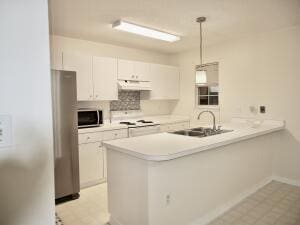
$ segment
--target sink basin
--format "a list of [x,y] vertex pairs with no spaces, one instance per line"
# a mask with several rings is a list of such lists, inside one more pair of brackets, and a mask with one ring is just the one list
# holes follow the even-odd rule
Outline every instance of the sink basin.
[[175,134],[189,136],[205,136],[205,133],[200,131],[186,130],[182,130],[173,132]]
[[187,136],[196,137],[203,137],[215,135],[230,132],[234,130],[229,130],[223,129],[213,130],[212,128],[200,127],[199,127],[191,129],[183,130],[172,132],[174,134]]

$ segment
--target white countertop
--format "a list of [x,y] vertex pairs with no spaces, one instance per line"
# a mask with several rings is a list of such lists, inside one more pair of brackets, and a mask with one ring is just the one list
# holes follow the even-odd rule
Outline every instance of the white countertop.
[[119,151],[136,157],[144,160],[155,161],[161,161],[170,160],[203,151],[226,145],[248,139],[280,130],[284,129],[285,125],[284,121],[265,120],[260,126],[255,128],[250,126],[250,125],[246,120],[234,119],[231,123],[223,125],[222,129],[232,129],[232,132],[225,133],[202,138],[185,136],[168,133],[162,133],[130,138],[116,140],[104,142],[104,143],[109,149]]
[[[155,121],[154,122],[156,123],[161,124],[166,124],[183,122],[187,122],[189,121],[189,117],[184,116],[170,115],[163,115],[159,116],[146,116],[140,119]],[[111,123],[108,121],[104,121],[104,125],[97,127],[84,128],[78,129],[78,134],[87,133],[100,132],[104,131],[120,129],[126,129],[127,127],[127,125],[125,125],[117,123]]]
[[78,132],[79,134],[86,133],[100,132],[110,130],[122,129],[126,129],[128,128],[127,125],[125,125],[117,123],[103,123],[105,124],[99,127],[95,127],[85,128],[78,129]]

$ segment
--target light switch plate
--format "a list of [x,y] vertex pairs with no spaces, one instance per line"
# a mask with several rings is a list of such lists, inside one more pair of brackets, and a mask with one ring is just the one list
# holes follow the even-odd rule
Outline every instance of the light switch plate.
[[12,145],[12,123],[11,116],[7,115],[0,115],[0,148],[2,148],[7,147]]

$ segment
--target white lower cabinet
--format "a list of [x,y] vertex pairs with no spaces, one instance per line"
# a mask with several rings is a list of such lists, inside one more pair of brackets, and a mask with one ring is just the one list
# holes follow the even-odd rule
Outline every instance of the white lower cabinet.
[[97,184],[102,182],[104,178],[104,151],[101,142],[97,142],[93,143],[79,144],[79,155],[80,177],[80,184],[81,188],[82,188]]
[[80,187],[84,188],[98,184],[106,181],[107,175],[106,148],[102,145],[102,141],[113,140],[115,139],[126,138],[128,137],[128,129],[117,129],[115,130],[110,130],[98,132],[82,133],[78,135],[79,145],[79,157],[80,179]]
[[189,127],[189,122],[179,122],[175,123],[165,124],[160,125],[160,131],[163,132],[172,132],[180,130],[188,129]]

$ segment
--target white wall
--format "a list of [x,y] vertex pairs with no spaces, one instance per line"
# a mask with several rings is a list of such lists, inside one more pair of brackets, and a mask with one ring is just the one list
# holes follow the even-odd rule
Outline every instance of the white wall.
[[[92,42],[84,40],[75,39],[59,36],[51,36],[51,59],[53,67],[60,69],[59,63],[61,65],[60,58],[61,52],[66,52],[74,54],[93,55],[97,56],[114,57],[126,59],[130,60],[134,60],[162,64],[172,64],[169,55],[148,51],[130,48],[107,44],[101,43]],[[170,114],[173,108],[173,102],[165,100],[157,101],[152,101],[146,100],[141,102],[141,108],[145,115],[157,115]],[[109,106],[109,102],[100,101],[96,102],[80,102],[78,107],[98,107],[104,109],[105,114],[105,118],[108,118]]]
[[[258,117],[287,120],[287,130],[278,138],[282,139],[281,146],[278,146],[276,157],[274,163],[274,173],[276,175],[300,181],[300,107],[298,103],[300,94],[299,84],[300,84],[299,60],[300,56],[300,26],[269,33],[263,34],[247,38],[232,41],[208,47],[204,51],[204,62],[218,61],[220,63],[219,72],[221,93],[220,94],[220,101],[221,105],[220,116],[222,121],[227,121],[233,116],[252,116],[249,111],[249,105],[265,105],[267,112],[265,115],[258,115]],[[174,113],[184,113],[186,109],[190,114],[195,113],[192,103],[190,99],[194,99],[194,92],[192,91],[194,75],[193,65],[198,62],[198,51],[189,51],[173,57],[173,60],[178,62],[182,70],[181,85],[181,98],[174,110]]]
[[11,115],[13,123],[13,146],[6,148],[0,148],[0,225],[54,225],[54,193],[52,135],[52,118],[50,82],[49,49],[48,16],[47,0],[33,0],[29,1],[19,0],[0,0],[0,28],[1,32],[0,53],[0,114],[6,114]]

